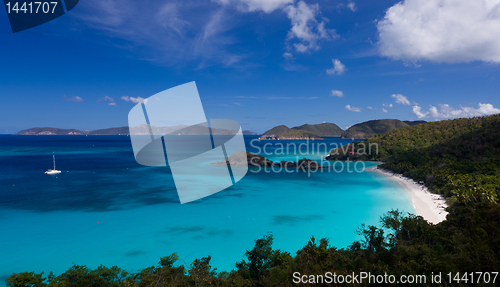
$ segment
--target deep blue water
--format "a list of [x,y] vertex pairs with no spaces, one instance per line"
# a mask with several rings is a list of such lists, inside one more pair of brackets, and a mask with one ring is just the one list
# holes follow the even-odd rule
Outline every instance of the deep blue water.
[[[169,168],[141,166],[135,162],[129,138],[125,136],[24,136],[0,135],[0,283],[13,272],[31,271],[60,274],[74,263],[94,268],[101,264],[108,266],[118,265],[131,273],[156,264],[160,258],[176,251],[187,268],[194,259],[212,255],[212,265],[220,271],[234,269],[236,261],[242,261],[245,250],[252,248],[255,240],[271,231],[275,236],[275,247],[294,253],[306,244],[311,236],[329,238],[332,245],[344,248],[357,238],[355,231],[362,223],[379,225],[379,217],[392,208],[414,212],[410,197],[400,186],[389,180],[368,172],[291,172],[270,173],[249,171],[245,177],[233,186],[209,197],[180,205]],[[273,160],[294,159],[306,157],[318,160],[325,156],[330,147],[347,143],[352,141],[336,138],[312,141],[253,141],[257,136],[244,136],[248,151],[261,153]],[[56,153],[57,168],[63,172],[56,176],[45,175],[44,171],[52,166],[52,153]],[[302,150],[280,150],[280,145],[302,144]],[[308,151],[308,156],[298,155],[300,151]]]

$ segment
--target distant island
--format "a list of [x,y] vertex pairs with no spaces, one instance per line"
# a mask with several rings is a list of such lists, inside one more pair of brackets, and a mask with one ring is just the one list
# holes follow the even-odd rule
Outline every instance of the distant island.
[[256,133],[249,130],[243,130],[242,133],[244,135],[261,135],[258,133]]
[[267,134],[262,135],[259,139],[266,140],[294,140],[315,139],[322,139],[321,137],[311,132],[305,131],[295,130],[291,130],[289,131],[278,135],[274,134]]
[[[61,129],[49,127],[39,127],[22,130],[14,135],[130,135],[128,126],[123,127],[116,127],[104,129],[94,130]],[[195,125],[190,127],[184,127],[172,133],[176,134],[191,135],[205,134],[208,132],[207,128],[200,125]],[[236,132],[220,129],[212,129],[212,134],[217,135],[222,135],[233,134]],[[133,134],[149,134],[149,129],[144,125],[134,128],[136,132]],[[160,128],[152,127],[154,132],[160,134],[162,133],[170,135],[171,129],[167,128]],[[245,135],[258,135],[260,134],[247,130],[241,132]]]
[[75,129],[63,129],[47,127],[39,127],[22,130],[14,135],[129,135],[129,126],[124,127],[117,127],[105,129],[93,130],[94,131],[88,130],[83,130],[83,131]]
[[381,120],[373,120],[357,124],[351,127],[341,134],[341,138],[352,139],[364,139],[371,138],[379,134],[385,133],[390,131],[396,129],[412,126],[424,123],[427,123],[424,121],[402,121],[395,119],[383,119]]
[[[349,139],[366,139],[392,130],[422,124],[426,121],[402,121],[395,119],[383,119],[381,120],[373,120],[357,124],[351,127],[345,131],[335,124],[331,123],[311,124],[306,124],[299,126],[290,128],[285,125],[276,126],[262,134],[260,139],[267,140],[294,140],[317,139],[322,139],[322,137],[339,137]],[[129,135],[129,126],[92,130],[63,129],[48,127],[39,127],[22,130],[14,135]],[[160,127],[151,127],[155,134],[169,134],[196,135],[208,133],[207,127],[200,125],[192,126]],[[149,134],[149,128],[146,124],[134,128],[134,134]],[[236,133],[233,131],[218,129],[211,129],[212,135],[227,135]],[[259,135],[261,134],[248,130],[241,132],[245,135]]]
[[289,128],[284,125],[277,126],[265,132],[261,138],[262,139],[273,139],[278,140],[282,139],[286,140],[291,139],[321,139],[321,137],[338,137],[342,135],[343,130],[335,124],[331,123],[323,123],[314,125],[306,124],[297,127]]
[[364,139],[373,137],[379,134],[385,133],[392,130],[416,125],[426,123],[426,121],[402,121],[395,119],[383,119],[379,120],[373,120],[357,124],[351,127],[345,131],[333,123],[325,123],[312,125],[306,124],[297,127],[289,128],[285,125],[279,125],[265,132],[260,139],[267,140],[284,140],[297,139],[301,140],[308,139],[320,139],[323,137],[339,137],[349,139]]

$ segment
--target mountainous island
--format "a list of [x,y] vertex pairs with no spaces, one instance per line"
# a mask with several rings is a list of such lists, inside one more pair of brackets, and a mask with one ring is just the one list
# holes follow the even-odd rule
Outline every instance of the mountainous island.
[[343,131],[343,129],[342,129],[335,124],[331,123],[323,123],[319,124],[312,125],[308,124],[305,124],[297,127],[293,127],[292,130],[308,131],[322,137],[337,137],[341,135]]
[[[22,130],[14,135],[129,135],[129,126],[117,127],[105,129],[93,130],[94,131],[88,130],[64,129],[45,127],[39,127]],[[181,130],[176,128],[174,134],[192,135],[205,134],[208,132],[207,128],[200,125],[196,125],[188,127],[182,126]],[[149,134],[149,129],[146,125],[134,127],[134,134],[142,134],[146,135]],[[212,129],[212,134],[217,135],[223,135],[234,134],[234,131],[229,131],[221,129]],[[162,128],[152,127],[154,132],[160,134],[170,134],[172,130],[171,128]],[[245,135],[257,135],[259,134],[245,129],[242,133]]]
[[260,134],[249,130],[243,130],[242,133],[244,135],[258,135]]
[[277,126],[265,132],[261,138],[262,139],[315,139],[321,139],[321,137],[339,137],[342,133],[344,131],[335,124],[331,123],[323,123],[314,125],[306,124],[297,127],[289,128],[284,125]]
[[117,127],[105,129],[101,129],[92,131],[88,130],[66,129],[53,128],[49,127],[40,127],[32,128],[20,131],[15,135],[129,135],[129,126],[123,127]]
[[425,121],[402,121],[395,119],[384,119],[380,120],[373,120],[357,124],[351,127],[342,133],[341,137],[349,139],[353,138],[356,139],[364,139],[373,137],[378,134],[384,133],[392,130],[425,123]]
[[[382,120],[373,120],[357,124],[344,131],[334,123],[306,124],[290,128],[285,125],[281,125],[274,127],[263,134],[261,139],[287,140],[298,139],[320,139],[323,137],[336,137],[362,139],[374,137],[375,135],[387,132],[392,130],[416,125],[426,123],[425,121],[402,121],[395,119],[384,119]],[[20,131],[15,135],[129,135],[129,126],[95,130],[62,129],[49,127],[40,127],[32,128]],[[198,125],[192,126],[162,127],[151,127],[156,134],[176,134],[191,135],[204,134],[208,131],[206,127]],[[134,134],[149,134],[149,127],[145,125],[134,127]],[[212,129],[212,134],[217,135],[221,135],[234,134],[234,131],[228,131],[220,129]],[[260,134],[245,129],[242,133],[245,135],[258,135]]]
[[276,140],[285,139],[319,139],[322,137],[335,137],[360,139],[371,138],[378,134],[384,133],[392,130],[416,125],[426,123],[425,121],[402,121],[395,119],[384,119],[380,120],[373,120],[357,124],[344,131],[334,123],[325,123],[313,125],[305,124],[297,127],[289,128],[285,125],[277,126],[265,132],[261,138],[262,139],[272,139]]

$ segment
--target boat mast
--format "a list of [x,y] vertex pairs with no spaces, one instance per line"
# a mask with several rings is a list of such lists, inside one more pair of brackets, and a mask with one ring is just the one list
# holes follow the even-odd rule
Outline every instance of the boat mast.
[[53,155],[53,162],[54,168],[52,169],[56,170],[55,167],[55,155]]

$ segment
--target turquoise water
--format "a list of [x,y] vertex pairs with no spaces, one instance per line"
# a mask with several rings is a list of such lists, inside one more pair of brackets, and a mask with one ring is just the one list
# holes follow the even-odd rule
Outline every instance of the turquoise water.
[[[194,259],[212,255],[212,265],[220,271],[234,269],[236,261],[242,261],[245,250],[252,248],[255,240],[270,232],[275,236],[274,247],[293,253],[304,246],[310,237],[329,238],[332,245],[345,248],[357,238],[355,231],[362,223],[379,225],[379,217],[393,208],[414,212],[409,195],[395,182],[368,172],[320,172],[313,173],[295,172],[270,173],[249,171],[245,177],[233,186],[214,195],[188,204],[179,204],[172,178],[168,168],[140,166],[134,161],[128,136],[0,136],[0,254],[0,281],[4,280],[13,272],[31,271],[60,274],[74,263],[94,268],[101,264],[108,266],[118,265],[131,273],[156,264],[160,257],[176,252],[187,268]],[[56,152],[57,168],[63,172],[55,177],[43,173],[51,164],[52,151]],[[272,160],[296,159],[297,153],[290,152],[265,155]],[[328,138],[322,141],[303,142],[311,147],[320,143],[343,144],[351,141],[335,138]],[[256,137],[246,137],[248,151],[255,152],[265,143],[249,142]],[[319,159],[326,154],[310,151],[308,158]],[[277,141],[273,143],[266,151],[276,152]]]

